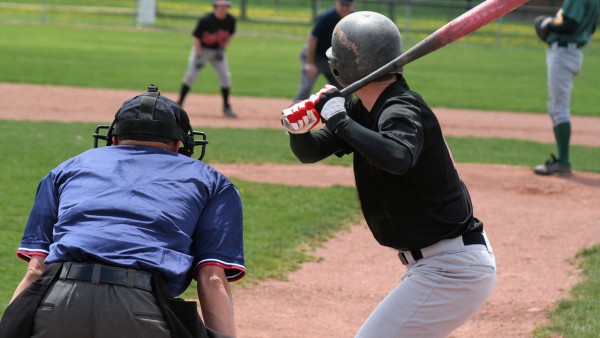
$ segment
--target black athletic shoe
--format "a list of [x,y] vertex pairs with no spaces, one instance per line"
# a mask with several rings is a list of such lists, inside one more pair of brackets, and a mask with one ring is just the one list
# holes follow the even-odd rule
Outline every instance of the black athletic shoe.
[[535,166],[533,170],[535,174],[540,175],[571,175],[572,172],[570,163],[566,164],[560,163],[552,153],[551,158],[543,164]]
[[225,106],[224,105],[223,112],[225,117],[233,118],[237,118],[237,115],[232,109],[229,105]]

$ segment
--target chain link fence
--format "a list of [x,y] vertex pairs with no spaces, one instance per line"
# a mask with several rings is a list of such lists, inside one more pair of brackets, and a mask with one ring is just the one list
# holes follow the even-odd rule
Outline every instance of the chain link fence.
[[[17,0],[0,1],[0,23],[17,24],[21,23],[32,24],[113,27],[130,27],[134,28],[190,31],[194,26],[199,16],[212,10],[212,0]],[[238,29],[239,34],[248,34],[297,38],[305,39],[317,15],[334,4],[334,0],[234,0],[231,13],[240,19]],[[355,11],[370,10],[386,15],[396,22],[406,42],[419,41],[443,25],[481,2],[473,0],[355,0]],[[497,45],[516,44],[526,40],[530,42],[532,35],[531,21],[536,15],[545,14],[550,15],[558,9],[558,0],[532,0],[527,4],[475,33],[478,41]],[[141,21],[138,15],[144,7],[155,5],[151,12],[154,17],[150,24]]]

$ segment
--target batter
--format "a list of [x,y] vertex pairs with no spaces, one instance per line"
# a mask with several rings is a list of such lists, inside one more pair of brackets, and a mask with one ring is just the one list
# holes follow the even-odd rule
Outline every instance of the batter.
[[[399,259],[407,268],[400,284],[390,292],[364,323],[355,336],[360,338],[411,337],[446,337],[470,318],[488,299],[496,282],[496,266],[492,248],[480,220],[475,217],[468,190],[461,180],[437,118],[420,95],[410,89],[402,73],[390,73],[355,92],[357,98],[346,103],[338,89],[329,85],[313,96],[282,111],[282,122],[290,134],[291,149],[302,163],[314,163],[332,155],[343,156],[352,153],[356,185],[364,217],[374,237],[380,244],[397,250]],[[358,12],[349,15],[338,23],[333,33],[332,46],[327,53],[332,71],[343,85],[351,84],[378,69],[402,53],[400,34],[395,24],[384,16],[373,12]],[[311,133],[321,118],[326,126]]]

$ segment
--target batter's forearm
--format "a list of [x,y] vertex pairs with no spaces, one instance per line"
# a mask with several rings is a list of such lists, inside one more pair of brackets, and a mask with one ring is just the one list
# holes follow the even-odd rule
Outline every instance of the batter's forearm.
[[333,145],[335,144],[331,140],[327,141],[327,138],[331,137],[331,135],[327,135],[323,130],[315,133],[294,134],[290,134],[290,146],[295,156],[303,163],[316,163],[341,150],[341,146]]

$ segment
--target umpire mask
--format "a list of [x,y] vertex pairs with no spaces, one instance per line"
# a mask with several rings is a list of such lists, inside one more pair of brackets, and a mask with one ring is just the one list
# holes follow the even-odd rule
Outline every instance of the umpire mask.
[[[98,139],[106,140],[107,146],[112,145],[112,136],[117,136],[121,139],[167,142],[180,139],[182,146],[178,152],[190,157],[193,153],[195,146],[202,146],[201,153],[199,160],[203,159],[205,152],[205,148],[208,143],[204,133],[193,131],[187,114],[182,107],[166,97],[162,96],[155,85],[149,85],[147,92],[125,101],[115,115],[115,119],[110,126],[100,124],[96,129],[94,135],[94,147],[97,147]],[[98,132],[102,129],[107,129],[107,135],[102,135]],[[195,141],[195,136],[200,136],[201,140]]]

